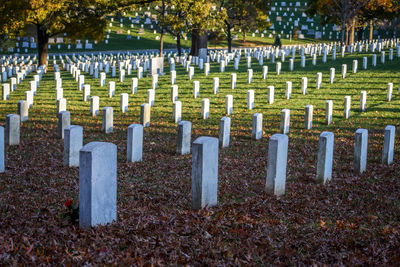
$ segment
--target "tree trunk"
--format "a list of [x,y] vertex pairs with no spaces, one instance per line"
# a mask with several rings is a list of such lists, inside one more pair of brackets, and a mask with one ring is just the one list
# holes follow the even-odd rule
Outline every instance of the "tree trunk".
[[[160,55],[162,58],[163,54],[163,49],[164,33],[164,26],[161,26],[161,30],[160,45]],[[161,10],[162,14],[161,15],[162,19],[162,23],[164,23],[165,15],[165,0],[162,0],[162,12]]]
[[360,41],[364,40],[364,31],[363,27],[360,27],[357,32],[358,33],[357,40]]
[[246,31],[243,31],[243,42],[245,45],[246,41]]
[[44,65],[48,66],[47,65],[48,47],[49,40],[49,36],[46,31],[41,25],[37,25],[37,30],[38,46],[39,66]]
[[226,23],[227,27],[227,35],[228,49],[228,53],[231,53],[232,47],[232,43],[231,28],[232,28],[230,24],[228,23]]
[[208,38],[207,32],[202,31],[198,29],[196,29],[192,31],[192,36],[191,51],[191,55],[194,56],[198,56],[199,50],[199,49],[203,48],[207,48]]
[[177,44],[178,56],[181,56],[181,49],[182,51],[181,42],[181,35],[179,32],[177,35]]
[[349,44],[353,44],[354,42],[355,31],[356,23],[356,18],[353,18],[351,21],[350,29]]
[[161,32],[160,43],[160,55],[162,58],[163,54],[163,49],[164,33],[164,28],[161,28]]
[[373,21],[372,18],[369,22],[369,40],[372,41],[373,39],[373,27],[374,29],[373,25]]
[[345,41],[346,25],[346,23],[344,19],[343,18],[342,23],[341,28],[342,26],[341,33],[341,39],[342,45]]

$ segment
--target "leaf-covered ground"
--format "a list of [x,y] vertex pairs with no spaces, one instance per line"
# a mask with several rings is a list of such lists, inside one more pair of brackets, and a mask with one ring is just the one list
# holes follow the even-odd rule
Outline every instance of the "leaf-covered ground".
[[[238,72],[238,89],[230,89],[230,73],[234,72],[232,62],[223,73],[219,73],[217,64],[212,64],[211,75],[206,77],[196,68],[195,80],[200,80],[200,98],[192,99],[192,83],[181,66],[177,66],[179,98],[183,103],[183,119],[193,121],[192,141],[201,135],[218,136],[219,118],[224,116],[225,95],[233,93],[234,99],[230,148],[219,151],[219,206],[198,211],[191,210],[191,155],[183,156],[175,154],[177,126],[171,120],[172,110],[169,75],[160,77],[155,106],[152,110],[152,125],[144,130],[144,157],[142,163],[126,163],[127,126],[139,122],[140,104],[146,101],[147,91],[151,86],[151,78],[140,79],[138,95],[131,95],[129,78],[137,76],[135,71],[124,83],[117,82],[116,98],[107,98],[107,87],[99,88],[99,81],[85,75],[85,79],[91,86],[92,95],[100,96],[100,107],[114,106],[114,133],[109,135],[101,134],[101,116],[90,118],[90,103],[82,101],[82,94],[69,73],[62,71],[64,93],[73,124],[84,126],[84,144],[94,141],[112,142],[118,146],[118,220],[112,224],[82,231],[76,223],[64,218],[66,200],[78,201],[79,168],[67,168],[62,165],[63,141],[57,138],[57,126],[54,89],[54,75],[52,67],[43,78],[28,122],[21,124],[21,145],[6,148],[6,173],[0,174],[0,260],[1,264],[52,265],[116,264],[195,265],[325,265],[398,265],[400,260],[400,177],[399,142],[397,137],[394,164],[390,166],[381,165],[384,127],[389,124],[399,126],[400,98],[398,90],[400,72],[399,59],[372,68],[370,54],[368,71],[362,70],[362,55],[349,55],[324,64],[318,57],[318,66],[312,66],[308,59],[306,69],[301,69],[297,58],[294,72],[288,72],[288,59],[283,65],[283,73],[278,77],[274,72],[275,66],[268,61],[269,75],[267,81],[261,80],[261,68],[253,58],[254,83],[247,84],[244,57]],[[291,117],[286,194],[280,198],[264,193],[269,136],[279,131],[280,113],[283,108],[291,109]],[[314,183],[319,133],[325,130],[335,132],[334,168],[332,181],[325,186]],[[359,128],[369,129],[368,168],[366,173],[359,175],[353,172],[354,131]],[[16,113],[18,100],[24,99],[24,91],[29,90],[30,75],[8,101],[0,101],[0,116],[3,122],[7,114]],[[264,114],[264,138],[260,141],[251,140],[251,118],[256,111]],[[304,110],[306,104],[314,104],[314,129],[303,130]],[[350,72],[353,58],[359,60],[360,71],[343,80],[340,76],[341,64],[346,63]],[[328,98],[334,101],[334,125],[324,125],[325,102]],[[210,120],[200,120],[201,98],[210,98]],[[345,95],[352,95],[352,112],[350,120],[343,119],[343,100]],[[129,112],[123,115],[119,110],[119,95],[122,91],[129,93]],[[255,89],[256,108],[250,112],[246,107],[247,89]],[[367,90],[367,113],[358,112],[360,90]],[[309,78],[309,93],[304,97],[299,90],[302,76]],[[293,81],[293,96],[291,100],[284,99],[285,81]],[[275,104],[267,104],[267,85],[275,85]],[[386,102],[386,90],[388,81],[395,84],[393,102]],[[220,77],[220,93],[214,96],[212,92],[212,77]],[[323,85],[321,90],[315,89],[315,78],[318,71],[323,71]],[[336,82],[331,85],[328,81],[329,67],[336,67]],[[107,76],[107,81],[118,79]]]

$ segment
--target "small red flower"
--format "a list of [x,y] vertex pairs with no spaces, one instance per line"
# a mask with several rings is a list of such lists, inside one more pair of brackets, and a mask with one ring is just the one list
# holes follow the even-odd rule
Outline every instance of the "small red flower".
[[71,208],[72,206],[72,200],[68,199],[69,200],[65,201],[64,205],[66,206],[64,207]]

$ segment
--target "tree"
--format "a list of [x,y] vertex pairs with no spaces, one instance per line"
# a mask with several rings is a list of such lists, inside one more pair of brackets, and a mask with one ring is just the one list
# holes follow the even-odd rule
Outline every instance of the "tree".
[[181,42],[182,33],[187,30],[186,23],[185,19],[188,11],[189,11],[189,6],[190,2],[183,0],[170,0],[170,6],[168,7],[167,12],[161,22],[166,27],[164,27],[166,31],[177,38],[177,45],[178,55],[181,56],[182,47]]
[[187,8],[185,22],[186,20],[186,26],[188,30],[191,34],[191,55],[197,56],[200,48],[207,48],[208,36],[208,31],[220,31],[222,28],[223,22],[225,19],[226,13],[225,11],[217,10],[215,3],[207,0],[187,0],[188,4]]
[[306,12],[311,17],[317,14],[321,15],[322,20],[324,24],[329,23],[333,23],[341,25],[341,42],[352,43],[354,40],[354,33],[356,26],[357,20],[361,13],[361,10],[373,0],[308,0],[308,8]]
[[238,27],[242,30],[243,34],[243,41],[246,42],[246,32],[255,29],[261,30],[266,28],[271,25],[267,20],[271,0],[250,0],[246,1],[238,0],[221,0],[220,4],[220,8],[226,10],[226,18],[224,21],[226,27],[228,47],[229,52],[231,52],[232,44],[232,37],[231,32],[234,27]]
[[106,24],[105,16],[118,1],[96,0],[3,0],[0,4],[0,34],[14,35],[21,35],[28,25],[33,25],[36,29],[39,65],[47,65],[48,43],[50,38],[66,33],[68,37],[74,40],[81,38],[86,38],[94,40],[98,40],[104,37],[104,31]]
[[395,17],[399,17],[400,13],[400,0],[373,0],[361,9],[361,13],[362,17],[362,21],[368,23],[369,27],[369,40],[373,40],[374,19],[385,20],[394,19]]

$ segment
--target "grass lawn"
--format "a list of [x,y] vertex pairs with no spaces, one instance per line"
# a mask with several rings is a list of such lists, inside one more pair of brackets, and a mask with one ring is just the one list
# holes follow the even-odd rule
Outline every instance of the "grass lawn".
[[[218,63],[212,63],[210,75],[206,77],[196,66],[194,80],[200,81],[200,98],[193,99],[192,82],[182,66],[177,64],[178,99],[182,102],[182,119],[193,122],[192,141],[201,136],[218,136],[219,121],[225,114],[225,95],[233,95],[233,109],[230,147],[219,151],[219,205],[215,208],[191,211],[191,155],[181,156],[176,154],[177,124],[172,122],[169,67],[164,68],[167,75],[159,77],[159,86],[156,90],[155,106],[151,110],[151,126],[144,129],[143,163],[126,163],[127,126],[140,121],[140,104],[147,102],[147,90],[151,88],[151,77],[140,79],[136,96],[131,93],[130,80],[137,75],[135,70],[123,83],[107,74],[107,82],[116,81],[116,96],[108,99],[108,87],[99,87],[99,81],[85,73],[85,82],[91,85],[91,96],[100,96],[100,109],[106,106],[114,107],[114,133],[107,135],[101,132],[102,116],[90,117],[90,102],[85,102],[71,74],[62,70],[63,89],[72,124],[84,126],[84,144],[94,141],[112,142],[118,146],[118,222],[88,231],[79,229],[78,225],[61,217],[66,211],[64,203],[67,199],[78,200],[79,169],[63,167],[63,141],[57,138],[57,125],[53,67],[44,75],[34,101],[34,108],[29,110],[29,121],[21,124],[21,145],[6,148],[6,173],[0,175],[0,255],[4,264],[66,264],[81,265],[87,263],[110,265],[117,262],[122,265],[136,264],[251,265],[297,265],[301,264],[394,265],[399,261],[400,225],[400,140],[396,139],[394,164],[390,166],[381,165],[384,129],[386,125],[399,126],[400,96],[398,91],[400,75],[399,57],[382,65],[378,55],[378,66],[372,67],[372,54],[352,54],[342,59],[339,54],[337,60],[323,63],[318,56],[318,66],[313,66],[308,58],[304,69],[300,67],[300,57],[295,58],[295,71],[289,72],[289,59],[282,63],[282,75],[276,76],[274,64],[264,60],[269,69],[268,80],[262,80],[262,68],[253,58],[252,67],[254,72],[253,83],[246,84],[247,70],[244,55],[238,71],[233,70],[233,61],[228,65],[224,73],[220,73]],[[279,132],[281,110],[291,109],[286,194],[278,198],[264,193],[269,136]],[[335,133],[335,148],[332,181],[325,186],[314,183],[319,135],[323,130]],[[353,173],[354,132],[359,128],[369,129],[368,160],[367,172],[361,175]],[[25,98],[23,93],[28,90],[32,75],[19,85],[8,101],[0,101],[0,116],[3,123],[7,114],[16,113],[18,101]],[[258,142],[251,139],[252,114],[263,113],[263,139]],[[304,109],[309,104],[314,106],[313,130],[304,130]],[[333,125],[325,126],[325,100],[333,100]],[[129,93],[129,111],[123,115],[119,109],[119,93]],[[210,119],[200,119],[202,98],[210,98]],[[351,96],[351,118],[343,119],[343,102],[346,95]],[[247,110],[247,92],[250,88],[255,91],[255,110]],[[367,112],[359,112],[360,93],[367,90]],[[267,88],[270,84],[275,86],[275,103],[267,104]],[[291,100],[285,99],[286,80],[294,82]],[[386,102],[388,82],[395,83],[392,102]],[[301,77],[308,77],[308,95],[301,95]],[[323,72],[322,89],[315,89],[316,72]],[[219,94],[213,95],[213,77],[220,77]],[[230,89],[230,75],[237,72],[237,89]],[[336,68],[335,83],[329,84],[329,70],[332,66]],[[358,59],[359,73],[350,73],[353,59]],[[341,64],[348,64],[347,79],[341,79]],[[362,70],[362,56],[368,56],[368,70]]]

